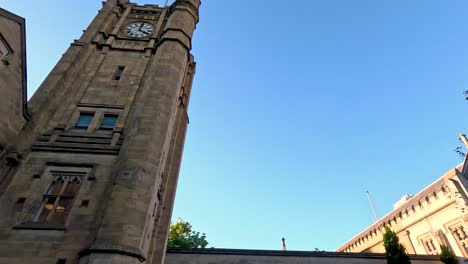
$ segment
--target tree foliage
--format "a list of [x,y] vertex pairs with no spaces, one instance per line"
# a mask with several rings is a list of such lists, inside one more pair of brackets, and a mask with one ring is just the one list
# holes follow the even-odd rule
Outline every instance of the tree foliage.
[[441,244],[443,245],[440,245],[441,250],[440,259],[443,263],[448,264],[457,264],[458,262],[458,260],[454,253],[452,252],[448,246]]
[[406,252],[405,248],[399,241],[398,237],[395,232],[393,232],[387,225],[385,228],[385,232],[383,236],[385,251],[386,251],[386,255],[387,263],[390,264],[410,264],[411,262],[409,258],[406,254]]
[[205,248],[208,244],[206,237],[204,233],[200,235],[200,233],[192,230],[192,225],[188,222],[184,222],[180,217],[176,224],[171,224],[169,233],[168,242],[168,247],[181,248]]
[[454,150],[462,159],[465,158],[466,154],[466,153],[461,150],[464,149],[460,146],[456,147]]
[[[462,148],[461,146],[457,146],[454,150],[463,160],[466,157],[467,153],[463,152]],[[468,90],[464,90],[466,91],[463,91],[463,94],[465,98],[465,100],[468,100]],[[461,140],[460,138],[460,142],[464,142]]]

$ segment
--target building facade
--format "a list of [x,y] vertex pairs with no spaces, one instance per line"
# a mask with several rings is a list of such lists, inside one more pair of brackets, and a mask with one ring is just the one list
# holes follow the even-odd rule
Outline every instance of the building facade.
[[340,252],[354,252],[381,253],[385,252],[381,230],[380,226],[387,225],[396,233],[409,254],[421,254],[435,255],[440,254],[440,244],[448,245],[457,256],[463,259],[468,258],[468,231],[467,227],[468,219],[468,194],[467,190],[468,184],[467,164],[466,159],[464,163],[453,169],[425,188],[414,196],[406,196],[394,205],[394,209],[375,224],[370,226],[337,249]]
[[0,263],[57,263],[61,264],[122,263],[163,263],[168,232],[188,121],[187,111],[195,69],[194,57],[190,54],[192,34],[198,21],[199,0],[175,0],[171,6],[137,5],[126,0],[107,0],[81,37],[74,41],[26,105],[26,65],[24,43],[24,20],[0,8],[0,114]]

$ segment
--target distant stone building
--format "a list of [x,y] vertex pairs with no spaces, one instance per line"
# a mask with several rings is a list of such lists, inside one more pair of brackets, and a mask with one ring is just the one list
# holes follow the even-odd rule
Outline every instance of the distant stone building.
[[340,252],[369,252],[380,253],[385,252],[383,244],[381,231],[376,227],[380,225],[386,225],[396,232],[400,240],[404,245],[409,254],[427,254],[431,255],[440,254],[440,244],[448,245],[458,257],[468,258],[468,231],[467,227],[468,219],[468,188],[467,162],[464,163],[452,169],[414,196],[406,196],[396,203],[392,211],[379,220],[377,224],[370,226],[337,249]]
[[[163,263],[168,233],[188,121],[187,111],[195,69],[194,59],[190,52],[192,35],[198,20],[199,0],[175,0],[171,6],[138,5],[125,0],[107,0],[79,39],[74,41],[28,103],[26,104],[25,20],[0,8],[0,263],[63,264],[84,263]],[[49,41],[54,41],[53,36],[44,36]]]

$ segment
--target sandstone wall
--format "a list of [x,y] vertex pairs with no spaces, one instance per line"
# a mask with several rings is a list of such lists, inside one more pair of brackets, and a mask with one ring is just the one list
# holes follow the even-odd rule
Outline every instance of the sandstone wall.
[[[178,264],[182,263],[187,264],[280,264],[371,264],[387,264],[384,254],[360,253],[321,252],[293,251],[253,250],[227,249],[168,249],[166,255],[165,264]],[[441,263],[438,256],[418,255],[411,255],[412,264],[423,264]]]

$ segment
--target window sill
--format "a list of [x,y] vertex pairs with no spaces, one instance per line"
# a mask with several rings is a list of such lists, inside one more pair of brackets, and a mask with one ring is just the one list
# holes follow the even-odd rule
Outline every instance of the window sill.
[[22,223],[13,227],[13,229],[22,230],[66,230],[67,228],[63,225],[59,224],[41,223],[35,223],[29,222],[31,223]]

